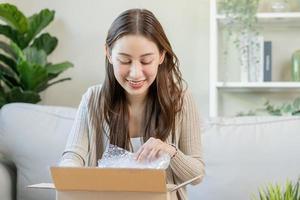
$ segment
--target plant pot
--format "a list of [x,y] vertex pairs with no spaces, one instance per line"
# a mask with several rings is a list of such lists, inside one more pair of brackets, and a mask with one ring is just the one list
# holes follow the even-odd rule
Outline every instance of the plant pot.
[[300,81],[300,50],[297,50],[297,51],[293,53],[292,57],[291,70],[291,76],[293,81]]

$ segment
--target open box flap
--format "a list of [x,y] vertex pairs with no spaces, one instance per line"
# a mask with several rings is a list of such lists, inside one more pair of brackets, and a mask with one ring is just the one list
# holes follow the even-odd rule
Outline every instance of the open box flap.
[[50,168],[53,181],[56,189],[64,191],[65,190],[93,191],[119,191],[142,192],[167,192],[166,181],[166,175],[164,170],[150,169],[131,169],[109,168],[87,167],[52,167]]
[[55,189],[55,187],[53,183],[38,183],[40,184],[36,184],[27,186],[28,188],[32,188],[47,189]]
[[196,177],[182,183],[178,185],[174,185],[173,187],[168,187],[168,191],[172,192],[177,190],[185,186],[198,179],[200,179],[204,176],[202,175],[200,175]]

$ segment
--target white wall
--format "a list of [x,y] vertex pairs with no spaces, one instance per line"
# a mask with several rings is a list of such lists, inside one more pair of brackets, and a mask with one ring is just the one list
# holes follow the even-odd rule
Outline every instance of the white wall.
[[107,31],[111,23],[120,12],[130,8],[146,8],[150,10],[155,14],[162,24],[176,53],[180,60],[182,73],[197,101],[202,117],[208,116],[208,85],[209,19],[209,0],[191,0],[187,1],[177,0],[112,0],[108,1],[100,0],[45,0],[41,1],[35,0],[8,0],[6,1],[0,1],[14,4],[28,16],[39,11],[44,8],[52,9],[56,11],[55,19],[46,30],[59,39],[59,45],[49,58],[52,63],[68,60],[74,63],[75,67],[65,72],[59,77],[72,77],[71,81],[58,84],[51,87],[42,94],[43,100],[40,104],[67,106],[77,107],[79,103],[81,96],[90,85],[101,83],[104,78],[104,54],[103,47]]

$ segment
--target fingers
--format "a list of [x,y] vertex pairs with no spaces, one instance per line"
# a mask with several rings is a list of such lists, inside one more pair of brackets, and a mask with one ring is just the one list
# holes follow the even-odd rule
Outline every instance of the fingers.
[[145,161],[152,150],[156,145],[157,142],[155,138],[151,137],[152,138],[149,138],[147,142],[144,144],[143,145],[140,149],[140,151],[138,155],[137,161],[140,162]]
[[151,161],[155,160],[158,156],[159,152],[163,149],[163,144],[164,144],[161,140],[151,137],[138,151],[135,156],[135,158],[138,162],[142,162],[146,160]]
[[142,152],[140,153],[137,159],[138,162],[142,162],[145,161],[149,152],[149,149],[147,148],[143,148]]
[[139,157],[141,153],[142,153],[144,149],[143,148],[145,147],[141,146],[137,152],[136,152],[134,157],[137,161]]
[[158,159],[158,153],[160,152],[160,148],[159,147],[155,147],[155,149],[154,147],[148,155],[147,158],[150,162],[156,159],[157,157]]

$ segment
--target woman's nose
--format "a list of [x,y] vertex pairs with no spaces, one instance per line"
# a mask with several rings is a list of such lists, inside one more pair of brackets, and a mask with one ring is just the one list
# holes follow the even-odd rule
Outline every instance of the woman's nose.
[[130,68],[129,77],[133,79],[137,79],[142,76],[142,68],[140,63],[136,62],[132,62],[132,64]]

